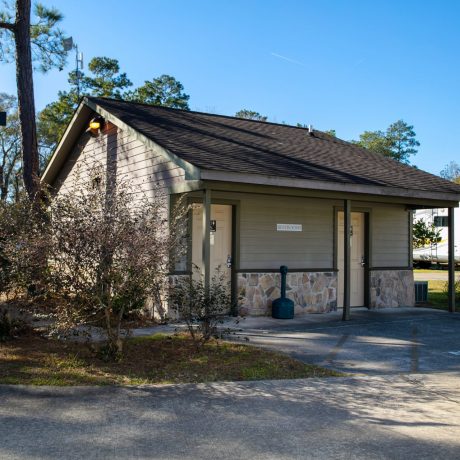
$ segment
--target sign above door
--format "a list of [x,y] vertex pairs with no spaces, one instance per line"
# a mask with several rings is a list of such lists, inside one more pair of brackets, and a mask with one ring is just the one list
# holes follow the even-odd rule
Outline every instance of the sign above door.
[[277,224],[277,231],[296,232],[302,232],[302,224]]

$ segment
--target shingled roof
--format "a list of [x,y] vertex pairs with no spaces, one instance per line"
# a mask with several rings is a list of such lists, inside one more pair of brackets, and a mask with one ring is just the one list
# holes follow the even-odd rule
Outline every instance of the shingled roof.
[[316,130],[310,135],[307,129],[286,125],[197,112],[180,110],[103,98],[87,98],[145,136],[184,160],[203,170],[222,171],[350,184],[371,185],[460,194],[460,186],[436,176],[369,151]]

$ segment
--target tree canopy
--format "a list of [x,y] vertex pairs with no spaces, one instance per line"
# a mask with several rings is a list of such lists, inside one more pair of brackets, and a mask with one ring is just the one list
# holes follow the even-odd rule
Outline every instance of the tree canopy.
[[244,109],[242,109],[235,113],[235,117],[259,121],[267,121],[268,117],[262,115],[258,112],[250,110]]
[[62,15],[54,8],[48,8],[36,2],[32,14],[31,5],[31,0],[16,0],[14,7],[13,2],[5,1],[0,12],[0,60],[6,62],[15,61],[16,67],[16,77],[23,165],[23,178],[25,187],[30,197],[35,200],[39,195],[39,153],[37,139],[36,119],[33,80],[33,61],[37,68],[45,72],[56,66],[62,69],[67,55],[63,45],[63,34],[57,25],[62,19]]
[[188,101],[189,95],[185,94],[183,85],[173,77],[169,75],[162,75],[144,83],[145,84],[133,90],[128,89],[133,85],[126,73],[120,71],[120,66],[117,59],[105,57],[93,57],[88,64],[88,75],[80,71],[79,82],[75,71],[70,72],[68,80],[71,89],[64,91],[59,91],[57,100],[47,105],[38,115],[38,130],[41,147],[47,156],[56,146],[63,134],[79,102],[78,94],[82,96],[97,96],[108,97],[142,103],[189,110]]
[[398,120],[390,125],[385,131],[366,131],[361,134],[359,141],[351,141],[360,146],[383,155],[394,159],[400,162],[408,164],[410,155],[414,155],[418,152],[417,148],[420,144],[416,139],[416,135],[414,127],[402,120]]
[[[57,26],[63,20],[63,15],[54,7],[49,8],[40,3],[35,3],[33,9],[30,26],[30,38],[32,46],[32,57],[37,69],[45,72],[56,67],[62,69],[66,61],[67,52],[64,50],[62,42],[63,38],[63,31]],[[11,62],[15,61],[15,45],[14,41],[13,30],[10,26],[14,24],[16,13],[14,2],[10,1],[5,1],[0,12],[0,61]]]
[[183,85],[173,77],[169,75],[164,74],[159,77],[154,78],[150,81],[145,81],[143,85],[131,92],[126,94],[123,98],[130,101],[142,103],[186,110],[189,110],[188,100],[190,96],[185,93]]
[[453,161],[451,161],[441,170],[440,175],[443,178],[454,182],[460,184],[460,166],[457,162]]

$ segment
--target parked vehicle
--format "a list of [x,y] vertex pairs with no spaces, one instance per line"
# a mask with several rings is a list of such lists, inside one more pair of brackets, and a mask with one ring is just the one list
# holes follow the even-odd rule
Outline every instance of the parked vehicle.
[[[440,233],[441,240],[437,243],[432,244],[413,250],[413,258],[414,264],[423,267],[427,267],[433,264],[448,264],[448,209],[443,208],[439,209],[424,209],[415,211],[414,222],[418,220],[423,219],[427,225],[433,225]],[[460,208],[455,208],[454,212],[455,258],[456,265],[460,265]]]

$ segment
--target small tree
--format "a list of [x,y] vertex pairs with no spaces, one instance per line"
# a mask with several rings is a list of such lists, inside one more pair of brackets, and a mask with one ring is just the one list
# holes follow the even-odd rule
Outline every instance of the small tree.
[[429,225],[422,219],[419,219],[414,222],[413,227],[413,248],[420,248],[429,245],[435,244],[441,241],[440,230],[437,230],[433,224]]
[[198,349],[213,337],[217,337],[217,330],[218,324],[222,323],[224,316],[229,314],[231,307],[231,300],[229,283],[224,274],[218,269],[212,278],[209,288],[206,288],[203,278],[198,272],[198,268],[194,267],[197,275],[181,279],[174,284],[170,286],[169,295],[169,299],[171,306],[177,313],[180,318],[185,321],[192,338]]

